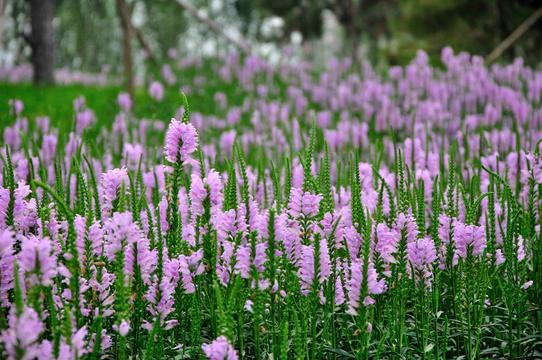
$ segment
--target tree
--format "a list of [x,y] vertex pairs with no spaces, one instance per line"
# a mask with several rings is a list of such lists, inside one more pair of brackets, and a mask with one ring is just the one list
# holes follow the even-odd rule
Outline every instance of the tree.
[[31,32],[29,39],[30,46],[32,51],[31,59],[34,73],[33,80],[35,84],[54,84],[54,34],[52,22],[54,14],[54,7],[53,0],[29,0],[30,4],[30,10]]
[[[397,40],[394,53],[390,53],[388,57],[398,63],[405,63],[411,59],[419,48],[426,50],[432,59],[438,60],[443,46],[450,46],[457,52],[462,51],[482,55],[487,55],[502,42],[540,7],[540,0],[428,0],[424,1],[412,0],[403,0],[397,3],[398,7],[397,16],[389,18],[389,23],[392,30],[391,37]],[[542,21],[538,19],[538,23],[534,24],[503,53],[499,60],[511,61],[514,57],[521,56],[529,64],[539,64],[541,55],[542,27]]]
[[117,11],[119,16],[123,34],[123,57],[125,80],[128,91],[133,98],[134,90],[133,66],[132,51],[132,46],[131,42],[133,34],[133,27],[131,21],[131,16],[132,12],[124,0],[117,0],[116,3],[117,7]]
[[[350,42],[350,52],[352,57],[357,60],[359,46],[363,36],[369,41],[369,45],[373,46],[379,38],[389,36],[388,17],[392,17],[396,11],[396,6],[394,0],[365,0],[361,1],[353,0],[334,0],[331,6],[331,8],[340,24],[344,27],[347,40]],[[348,53],[347,48],[344,53]],[[369,55],[373,54],[372,50]]]
[[[322,34],[323,26],[322,15],[322,11],[327,8],[327,4],[326,0],[315,0],[311,1],[297,0],[277,0],[273,1],[259,0],[235,0],[234,5],[238,14],[244,22],[242,30],[247,31],[251,22],[254,21],[258,24],[257,28],[260,29],[262,20],[269,16],[276,16],[281,18],[284,22],[284,29],[281,39],[274,39],[280,41],[288,39],[293,32],[299,32],[302,36],[304,40],[315,39],[319,38]],[[257,31],[254,38],[259,39],[262,35]]]

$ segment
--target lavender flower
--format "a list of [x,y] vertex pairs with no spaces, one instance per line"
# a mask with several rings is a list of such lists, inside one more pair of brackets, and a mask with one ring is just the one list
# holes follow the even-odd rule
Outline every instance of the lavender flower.
[[190,198],[192,206],[192,212],[193,216],[202,215],[203,213],[203,202],[207,196],[207,191],[204,184],[203,180],[196,174],[192,174],[191,181],[190,194]]
[[190,154],[196,150],[198,142],[197,130],[192,125],[183,123],[175,119],[172,119],[166,133],[165,146],[165,151],[166,159],[170,162],[175,163],[179,161],[183,162],[189,159]]
[[108,171],[102,174],[100,182],[101,188],[102,209],[103,215],[109,215],[113,208],[113,201],[117,198],[118,194],[121,189],[122,185],[129,183],[128,179],[127,170],[124,168],[116,168]]
[[123,112],[127,113],[131,110],[132,106],[132,100],[129,94],[127,93],[120,93],[118,96],[117,101]]
[[363,300],[364,305],[367,306],[371,305],[375,302],[369,295],[374,295],[381,294],[386,291],[386,285],[384,280],[378,280],[377,272],[372,264],[369,264],[367,275],[367,279],[363,279],[363,260],[359,259],[353,259],[350,270],[351,274],[348,286],[348,296],[349,302],[348,313],[352,315],[357,315],[357,310],[359,307],[359,303],[361,295],[362,285],[364,281],[367,281],[367,288],[368,292]]
[[159,102],[163,100],[164,94],[164,88],[162,84],[161,83],[157,81],[153,81],[149,86],[149,95],[155,100]]
[[226,337],[220,336],[211,343],[202,345],[202,348],[207,358],[211,360],[237,360],[238,358],[237,353],[233,347],[228,341]]
[[77,113],[76,114],[76,126],[77,132],[79,135],[83,133],[83,131],[91,125],[96,121],[95,113],[91,110],[85,110]]
[[408,260],[412,266],[416,276],[421,278],[425,282],[428,287],[431,283],[432,267],[437,258],[434,243],[428,236],[409,243],[407,245]]
[[10,100],[9,103],[12,113],[14,116],[19,117],[23,110],[24,106],[24,105],[22,101],[17,99],[12,99],[14,100]]
[[[179,280],[179,262],[176,260],[170,260],[165,263],[163,277],[160,279],[155,279],[153,283],[147,292],[145,297],[149,302],[148,310],[151,315],[158,318],[161,326],[163,326],[166,331],[177,324],[177,320],[171,319],[167,319],[169,315],[174,311],[174,303],[173,294],[174,296],[176,286]],[[151,332],[153,325],[145,320],[144,327]],[[157,298],[158,294],[160,294],[160,298]]]
[[189,256],[181,255],[179,256],[178,260],[173,260],[178,267],[178,272],[181,276],[182,284],[186,294],[193,294],[196,290],[194,283],[194,277],[203,273],[204,271],[204,265],[202,261],[203,255],[203,249],[200,249]]
[[35,235],[31,235],[27,238],[23,236],[22,241],[21,251],[18,257],[19,262],[22,270],[28,274],[29,282],[33,285],[37,285],[50,286],[53,278],[57,273],[57,268],[56,257],[53,251],[53,247],[51,241],[47,238],[38,239]]
[[308,192],[303,193],[301,189],[293,187],[290,194],[289,210],[291,217],[297,217],[301,214],[308,217],[312,217],[317,215],[319,208],[319,204],[322,199],[322,195],[315,195]]
[[465,259],[470,248],[473,256],[478,256],[482,254],[486,246],[486,241],[485,230],[482,226],[470,225],[466,225],[457,221],[454,230],[454,237],[456,253],[461,258]]
[[35,310],[26,306],[21,315],[17,316],[15,313],[15,307],[12,307],[8,319],[9,327],[1,333],[0,338],[6,350],[8,359],[31,359],[38,358],[43,355],[42,346],[39,342],[40,334],[44,331],[45,327],[39,318]]
[[391,229],[381,222],[376,228],[377,239],[376,250],[380,256],[385,262],[389,263],[393,263],[396,261],[393,255],[394,255],[397,250],[400,238],[400,233],[395,230],[396,229]]
[[14,287],[14,251],[13,246],[15,242],[15,238],[13,232],[7,229],[5,230],[0,230],[0,305],[3,307],[8,307],[10,303],[8,299],[9,291]]
[[526,257],[524,245],[524,241],[522,236],[520,235],[519,234],[517,241],[517,258],[519,262],[523,261]]
[[319,274],[319,280],[321,284],[328,279],[331,273],[330,263],[330,259],[327,240],[325,238],[321,238],[319,246],[320,246],[319,250],[320,254],[319,261],[319,265],[320,269]]
[[359,302],[361,294],[361,289],[363,280],[362,267],[362,263],[359,261],[354,261],[351,266],[351,270],[350,279],[348,286],[348,294],[349,304],[348,313],[353,315],[357,315],[357,311],[356,311],[359,306]]
[[130,326],[128,322],[126,321],[122,321],[119,326],[119,334],[124,337],[125,336],[127,335],[130,329]]
[[[114,213],[112,218],[108,220],[105,226],[105,254],[110,261],[114,261],[116,253],[126,250],[128,246],[138,241],[141,237],[141,233],[138,227],[132,220],[132,214],[128,212],[122,213]],[[125,254],[129,256],[129,252]]]
[[337,276],[335,282],[335,304],[338,305],[342,305],[345,301],[345,296],[343,284],[340,276]]
[[301,293],[304,295],[308,295],[312,289],[312,286],[315,280],[314,255],[314,250],[312,246],[308,245],[302,245],[301,256],[299,264],[298,277],[300,278],[301,286]]

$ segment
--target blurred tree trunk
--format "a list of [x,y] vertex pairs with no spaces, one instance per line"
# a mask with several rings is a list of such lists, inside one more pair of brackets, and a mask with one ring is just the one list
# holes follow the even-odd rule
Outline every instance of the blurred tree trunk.
[[32,51],[33,78],[34,84],[54,84],[54,36],[52,23],[54,12],[54,7],[53,0],[30,0],[31,30],[31,34],[29,40]]
[[0,0],[0,44],[2,41],[2,37],[3,31],[5,24],[4,16],[7,3],[7,0]]
[[119,16],[123,35],[123,62],[125,79],[127,90],[133,99],[134,91],[133,64],[131,43],[133,35],[133,28],[131,22],[131,11],[125,0],[117,0],[116,2],[117,12]]

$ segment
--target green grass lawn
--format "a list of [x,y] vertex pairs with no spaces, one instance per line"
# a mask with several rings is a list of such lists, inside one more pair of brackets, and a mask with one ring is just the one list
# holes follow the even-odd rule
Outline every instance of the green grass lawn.
[[11,121],[11,117],[9,114],[9,99],[21,99],[24,103],[23,115],[30,118],[46,115],[50,117],[52,123],[56,125],[65,124],[74,117],[73,102],[79,95],[84,95],[87,101],[88,106],[94,110],[98,118],[103,121],[116,111],[115,99],[121,88],[113,86],[104,86],[100,87],[96,86],[72,85],[62,86],[45,86],[37,87],[30,84],[0,84],[0,119],[5,120]]
[[[73,101],[81,95],[85,97],[87,106],[95,112],[97,119],[97,125],[106,126],[111,124],[119,110],[116,98],[123,90],[122,86],[114,85],[97,86],[76,84],[72,85],[36,86],[29,84],[14,84],[0,83],[0,130],[13,122],[13,118],[10,114],[9,99],[21,99],[24,104],[23,116],[33,120],[36,116],[49,116],[54,127],[71,126],[74,114]],[[246,95],[236,84],[227,84],[214,77],[208,77],[208,80],[204,86],[198,88],[193,86],[191,93],[187,95],[192,111],[221,116],[222,111],[215,107],[214,94],[219,91],[224,92],[227,96],[229,105],[241,105]],[[182,104],[179,87],[175,86],[171,87],[165,86],[165,97],[160,103],[150,97],[146,87],[140,87],[136,89],[133,113],[138,118],[160,119],[166,121],[171,119]],[[189,74],[186,78],[186,83],[190,85],[194,74]]]
[[[87,106],[95,112],[99,124],[107,125],[113,122],[115,114],[119,111],[116,99],[122,88],[118,86],[110,86],[64,85],[35,87],[31,84],[0,84],[0,129],[14,121],[9,113],[9,99],[21,99],[24,103],[23,115],[31,119],[45,115],[50,117],[53,126],[59,126],[71,125],[74,116],[73,101],[82,94],[86,99]],[[159,103],[151,99],[143,87],[136,90],[134,112],[136,116],[169,120],[181,103],[179,95],[169,89],[164,100]]]

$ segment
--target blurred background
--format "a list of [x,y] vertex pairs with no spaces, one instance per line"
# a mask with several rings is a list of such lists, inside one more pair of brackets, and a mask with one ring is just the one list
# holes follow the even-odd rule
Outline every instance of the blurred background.
[[144,82],[149,70],[169,58],[205,58],[222,57],[233,51],[256,55],[278,63],[282,58],[309,59],[315,64],[324,64],[333,57],[351,56],[355,59],[366,59],[377,65],[385,66],[408,63],[420,48],[426,50],[433,64],[438,64],[442,47],[451,46],[456,52],[465,51],[483,56],[487,62],[505,62],[521,56],[527,64],[538,66],[542,50],[542,2],[537,0],[39,0],[0,0],[0,82],[15,82],[33,81],[41,83],[77,80],[84,82],[117,82],[129,75],[128,86]]

